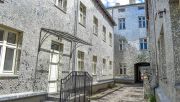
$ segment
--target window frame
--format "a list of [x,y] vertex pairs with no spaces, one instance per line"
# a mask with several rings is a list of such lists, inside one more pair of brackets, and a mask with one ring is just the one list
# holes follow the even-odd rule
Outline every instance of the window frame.
[[103,62],[102,75],[106,74],[104,72],[106,69],[106,60],[107,59],[103,58]]
[[125,30],[126,28],[126,19],[124,18],[119,18],[118,21],[119,26],[118,27],[119,30]]
[[98,33],[98,20],[94,15],[93,17],[93,32],[97,37]]
[[[97,74],[97,56],[93,56],[92,63],[92,70],[93,70],[92,74],[95,75]],[[94,59],[95,57],[95,61]],[[96,66],[96,67],[95,68],[95,66]]]
[[[147,38],[140,38],[139,41],[140,46],[140,50],[147,50],[148,49],[148,45]],[[142,43],[142,47],[141,49],[141,45]],[[146,40],[146,41],[145,42],[145,40]],[[145,48],[145,46],[146,46],[146,47]]]
[[[0,74],[3,75],[5,74],[8,75],[6,74],[10,75],[8,74],[13,75],[17,75],[19,72],[19,65],[21,54],[21,46],[22,38],[19,37],[22,37],[20,33],[16,31],[6,28],[0,27],[0,30],[4,31],[3,36],[3,41],[0,41],[1,50],[0,51],[1,55],[0,53]],[[11,70],[4,70],[5,62],[6,58],[7,48],[12,49],[13,49],[14,53],[13,51],[13,57],[12,66]],[[8,34],[11,33],[12,33],[16,35],[15,43],[13,44],[14,43],[9,43],[7,42],[8,38]]]
[[118,11],[118,13],[123,12],[127,11],[126,10],[125,8],[119,8]]
[[138,19],[139,28],[145,28],[146,26],[146,20],[145,16],[139,16]]
[[[86,26],[86,6],[81,2],[80,1],[79,12],[79,22],[81,25]],[[82,12],[81,10],[82,8]],[[82,17],[82,18],[81,19],[81,17]]]
[[65,12],[67,11],[67,0],[61,0],[61,2],[60,4],[60,0],[55,0],[55,5],[60,9]]
[[109,45],[112,46],[113,42],[112,43],[113,38],[112,40],[112,34],[113,33],[109,32]]
[[[78,67],[78,71],[84,71],[85,70],[84,66],[85,53],[81,51],[78,51],[78,57],[77,55],[78,60],[77,63]],[[79,62],[82,64],[84,65],[80,65],[79,66]],[[80,52],[80,56],[79,58],[79,54]],[[84,68],[79,68],[82,67]],[[82,55],[83,55],[83,56],[82,57]]]
[[106,42],[106,28],[103,24],[103,41]]

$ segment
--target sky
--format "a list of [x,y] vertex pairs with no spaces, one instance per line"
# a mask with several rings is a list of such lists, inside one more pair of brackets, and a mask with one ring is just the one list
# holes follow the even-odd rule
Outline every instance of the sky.
[[[115,3],[120,3],[122,5],[129,4],[129,0],[101,0],[105,6],[108,6],[106,5],[111,6],[115,5]],[[140,3],[144,1],[145,0],[136,0],[136,3]]]

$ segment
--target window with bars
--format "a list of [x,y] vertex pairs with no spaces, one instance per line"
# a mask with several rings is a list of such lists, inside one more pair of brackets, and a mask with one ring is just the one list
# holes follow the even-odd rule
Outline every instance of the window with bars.
[[84,71],[84,52],[80,51],[78,51],[78,71]]
[[94,15],[93,20],[93,33],[96,35],[98,35],[98,20]]
[[125,18],[119,18],[119,30],[121,30],[126,29],[125,20]]
[[79,10],[80,8],[79,16],[79,20],[80,24],[81,24],[85,26],[86,24],[86,6],[81,2],[80,1],[80,5]]
[[103,26],[103,41],[106,42],[106,28],[107,27]]
[[67,9],[67,0],[56,0],[56,6],[63,10],[64,11],[68,10]]
[[9,29],[4,29],[0,27],[0,74],[17,74],[17,73],[19,70],[19,65],[21,52],[22,38],[22,34],[19,34],[19,33]]
[[140,38],[140,50],[147,50],[147,38]]
[[93,56],[92,65],[93,74],[96,75],[97,63],[97,56]]
[[140,16],[139,18],[138,16],[139,22],[139,28],[145,28],[146,26],[146,21],[144,16]]

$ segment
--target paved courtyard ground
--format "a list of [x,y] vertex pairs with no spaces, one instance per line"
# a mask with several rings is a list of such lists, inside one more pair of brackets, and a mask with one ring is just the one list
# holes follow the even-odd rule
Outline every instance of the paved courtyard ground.
[[144,102],[143,95],[143,86],[139,84],[134,84],[136,85],[122,85],[122,88],[119,89],[105,96],[100,98],[101,99],[91,100],[91,102]]

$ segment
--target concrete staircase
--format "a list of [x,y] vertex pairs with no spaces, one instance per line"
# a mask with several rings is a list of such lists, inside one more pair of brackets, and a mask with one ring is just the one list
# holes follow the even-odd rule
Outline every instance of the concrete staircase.
[[60,98],[60,94],[58,93],[54,93],[56,94],[49,94],[46,100],[42,102],[59,102]]

